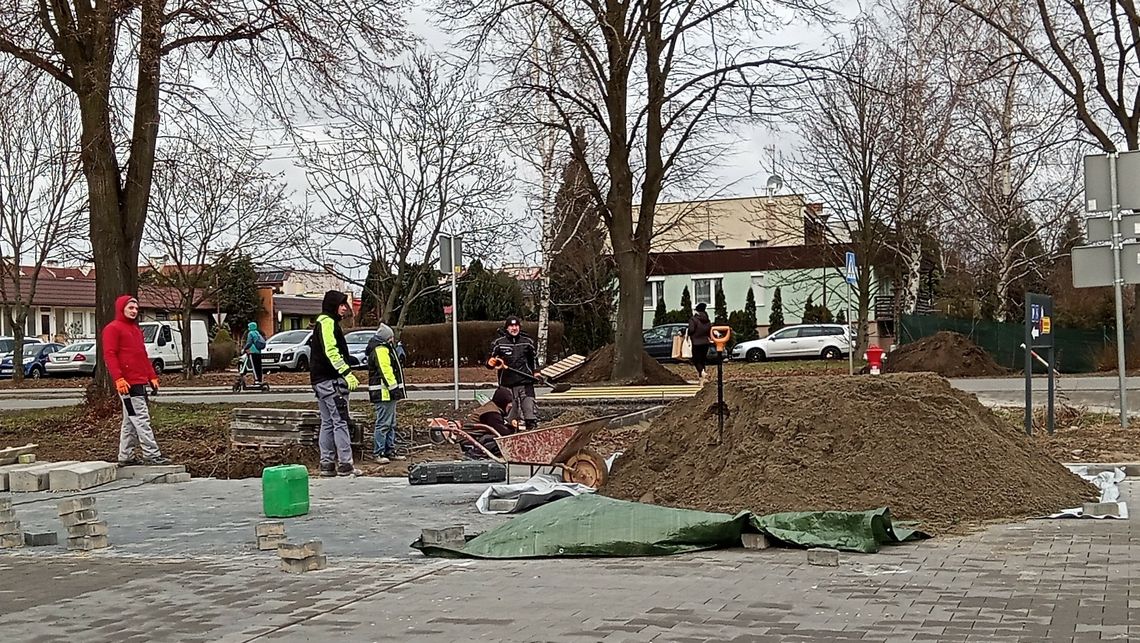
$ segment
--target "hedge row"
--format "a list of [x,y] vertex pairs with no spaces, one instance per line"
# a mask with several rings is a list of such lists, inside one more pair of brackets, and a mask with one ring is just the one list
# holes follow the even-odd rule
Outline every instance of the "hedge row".
[[[407,353],[404,366],[427,367],[451,366],[453,352],[451,323],[409,326],[404,328],[401,338]],[[486,321],[462,321],[458,323],[459,357],[460,366],[472,366],[481,364],[488,354],[492,343],[502,327],[502,322]],[[548,362],[564,353],[563,344],[564,329],[561,323],[551,321],[549,329]],[[523,322],[521,330],[537,340],[537,322]]]

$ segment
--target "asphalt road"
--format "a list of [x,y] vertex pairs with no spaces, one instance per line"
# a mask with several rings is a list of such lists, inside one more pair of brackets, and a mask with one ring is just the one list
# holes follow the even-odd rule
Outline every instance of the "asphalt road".
[[[314,394],[306,387],[293,386],[276,389],[268,393],[250,392],[235,394],[222,388],[166,389],[158,396],[157,401],[189,403],[230,403],[248,401],[260,404],[279,402],[302,402],[312,400]],[[1059,400],[1100,410],[1112,411],[1118,407],[1117,378],[1102,376],[1063,376],[1057,379],[1057,394]],[[971,378],[951,380],[951,384],[961,390],[976,394],[983,403],[996,406],[1021,406],[1024,402],[1024,380],[1017,378]],[[19,410],[77,405],[83,402],[83,391],[79,389],[63,389],[15,390],[0,390],[0,410]],[[429,390],[409,390],[409,400],[453,400],[454,392],[449,388],[436,388]],[[1129,407],[1131,412],[1140,414],[1140,377],[1131,377],[1126,380],[1129,393]],[[1035,404],[1044,404],[1048,384],[1043,376],[1034,379]],[[473,391],[468,388],[459,391],[460,399],[471,399]],[[367,391],[358,391],[351,396],[364,402],[367,398]],[[545,394],[549,390],[539,389],[539,396]]]

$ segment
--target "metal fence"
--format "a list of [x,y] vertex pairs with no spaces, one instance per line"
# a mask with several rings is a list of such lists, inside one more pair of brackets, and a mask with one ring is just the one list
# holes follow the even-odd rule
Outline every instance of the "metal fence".
[[[942,331],[952,331],[968,336],[971,340],[989,353],[1000,365],[1017,370],[1024,370],[1024,354],[1020,346],[1024,341],[1024,326],[1020,324],[1003,323],[953,318],[931,315],[902,315],[899,326],[898,341],[900,345],[915,341]],[[1082,373],[1096,371],[1098,358],[1113,341],[1111,330],[1107,328],[1095,331],[1061,328],[1054,326],[1053,331],[1058,371],[1065,373]],[[1037,363],[1034,368],[1044,373],[1044,368]]]

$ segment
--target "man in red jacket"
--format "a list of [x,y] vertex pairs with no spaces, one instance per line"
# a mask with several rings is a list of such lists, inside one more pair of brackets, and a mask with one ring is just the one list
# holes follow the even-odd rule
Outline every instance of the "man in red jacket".
[[[121,398],[124,412],[121,428],[118,461],[120,466],[147,464],[170,464],[169,460],[162,455],[156,442],[151,425],[147,403],[147,385],[157,392],[159,381],[147,353],[138,318],[139,308],[137,299],[130,295],[122,295],[116,301],[116,319],[105,326],[102,333],[103,354],[107,370]],[[134,448],[141,445],[144,460],[134,458]]]

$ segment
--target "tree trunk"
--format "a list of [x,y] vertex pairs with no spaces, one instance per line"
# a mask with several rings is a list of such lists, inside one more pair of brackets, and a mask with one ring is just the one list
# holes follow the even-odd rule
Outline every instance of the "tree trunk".
[[629,250],[616,252],[620,292],[617,309],[617,321],[615,337],[615,354],[612,377],[616,381],[624,381],[638,379],[644,376],[643,365],[644,352],[642,335],[643,327],[643,305],[647,259],[644,254]]
[[28,311],[27,306],[21,304],[17,306],[23,311],[16,313],[15,319],[9,318],[12,323],[13,349],[12,355],[13,377],[14,382],[20,382],[24,379],[23,364],[23,352]]
[[539,280],[538,323],[537,332],[538,336],[537,361],[540,367],[546,364],[547,358],[549,335],[550,281],[548,269],[549,261],[544,258],[544,266]]
[[922,250],[920,244],[916,244],[911,250],[907,258],[906,290],[904,296],[902,311],[907,314],[915,314],[918,302],[918,296],[921,285],[921,266]]
[[190,380],[193,374],[193,363],[194,361],[192,347],[193,346],[191,313],[192,315],[192,301],[188,299],[183,302],[182,310],[181,333],[182,372],[184,380]]

